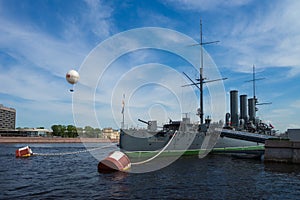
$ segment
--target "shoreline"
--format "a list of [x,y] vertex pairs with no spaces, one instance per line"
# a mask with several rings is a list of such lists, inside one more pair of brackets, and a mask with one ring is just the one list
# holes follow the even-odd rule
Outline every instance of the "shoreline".
[[119,141],[115,139],[113,140],[108,139],[92,138],[67,138],[47,137],[0,137],[0,144],[11,143],[116,143]]

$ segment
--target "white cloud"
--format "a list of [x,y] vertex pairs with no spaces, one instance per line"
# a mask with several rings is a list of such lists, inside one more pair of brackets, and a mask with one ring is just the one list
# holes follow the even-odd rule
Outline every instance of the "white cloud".
[[[74,16],[66,16],[62,13],[54,13],[60,16],[63,30],[57,30],[56,36],[49,32],[42,31],[31,21],[13,19],[2,14],[0,20],[0,50],[10,57],[15,62],[8,65],[2,60],[0,64],[0,79],[6,86],[0,88],[0,93],[15,97],[10,100],[19,106],[18,101],[25,99],[34,103],[28,104],[28,108],[32,109],[32,113],[38,113],[39,109],[49,113],[55,111],[53,115],[70,118],[70,93],[67,92],[70,87],[64,80],[65,73],[71,68],[78,69],[85,57],[96,43],[110,36],[114,29],[119,29],[112,24],[116,19],[113,15],[116,7],[110,2],[87,0],[82,8],[76,11]],[[198,17],[199,12],[204,15],[213,12],[219,12],[215,19],[220,19],[215,29],[222,43],[218,48],[222,48],[225,52],[219,59],[222,66],[231,66],[230,70],[251,73],[251,67],[253,63],[258,67],[291,67],[290,71],[285,78],[292,77],[300,73],[300,62],[298,58],[300,54],[300,24],[299,1],[264,3],[237,0],[229,1],[186,1],[170,1],[166,3],[176,8],[184,16],[193,16]],[[130,56],[125,64],[120,62],[114,67],[109,67],[106,75],[101,77],[101,84],[94,86],[89,77],[100,76],[95,69],[82,75],[81,81],[75,89],[74,97],[77,89],[82,90],[79,99],[82,104],[78,110],[87,120],[90,113],[83,113],[87,106],[94,102],[105,113],[97,115],[105,117],[108,121],[114,118],[108,116],[104,116],[107,111],[111,112],[111,106],[120,112],[120,103],[123,91],[119,90],[118,95],[112,102],[111,92],[117,84],[117,80],[132,67],[146,63],[148,58],[147,54],[142,53]],[[159,11],[152,12],[145,8],[140,7],[138,13],[141,17],[144,10],[149,16],[140,20],[137,24],[124,24],[125,28],[140,25],[154,24],[181,29],[182,19],[178,20]],[[140,97],[132,107],[137,109],[142,108],[147,102],[163,103],[156,98],[158,93],[161,98],[167,99],[168,95],[160,88],[155,87],[148,94]],[[131,37],[120,41],[124,42],[116,45],[121,49],[133,49],[141,44],[135,41],[140,38]],[[176,34],[165,34],[159,45],[166,46],[179,42]],[[91,65],[97,66],[109,60],[112,53],[108,47],[105,52],[100,52],[101,58]],[[155,72],[154,73],[136,74],[135,79],[146,79],[150,76],[156,76]],[[280,121],[282,112],[289,116],[288,111],[277,112],[272,113],[275,120]],[[144,40],[149,40],[149,44],[156,40],[155,35],[145,35]],[[165,102],[166,107],[176,107],[176,100]],[[164,77],[168,80],[175,80],[172,76],[165,73]],[[197,64],[200,57],[196,56],[191,56]],[[131,84],[127,83],[118,87],[122,89]],[[223,15],[226,10],[231,10],[232,14]],[[178,48],[178,52],[187,50],[183,47]],[[215,78],[206,72],[206,76],[210,79]],[[251,12],[242,11],[246,6]],[[181,87],[177,87],[176,92],[180,93]],[[0,13],[6,8],[0,7]],[[195,27],[190,28],[197,31]]]
[[287,129],[299,129],[300,128],[300,124],[295,124],[291,123],[287,125]]
[[65,92],[67,91],[68,84],[61,81],[53,82],[53,79],[51,79],[51,75],[47,77],[47,73],[41,73],[37,72],[33,69],[23,68],[25,67],[20,66],[12,68],[11,70],[6,70],[1,73],[0,76],[1,81],[6,85],[0,89],[0,93],[18,97],[22,99],[33,100],[58,100],[62,98],[66,98]]
[[202,11],[209,10],[213,10],[223,8],[235,7],[242,6],[247,4],[252,1],[250,0],[224,0],[222,1],[216,0],[173,0],[167,0],[167,2],[173,6],[174,6],[179,9],[190,10]]
[[59,76],[64,76],[66,71],[71,67],[80,65],[83,58],[87,51],[82,49],[83,48],[78,48],[78,45],[74,43],[66,43],[58,39],[53,38],[46,33],[39,32],[33,28],[26,28],[20,24],[16,24],[12,22],[2,19],[0,21],[3,26],[0,27],[0,43],[3,49],[11,56],[18,60],[19,63],[25,67],[35,67],[42,68],[52,74]]
[[[258,9],[254,15],[250,15],[246,13],[243,13],[244,17],[242,21],[235,21],[236,24],[232,24],[226,32],[231,37],[226,37],[224,44],[227,49],[231,49],[231,53],[227,61],[230,62],[231,66],[250,66],[254,64],[258,67],[285,67],[300,68],[300,61],[298,58],[300,54],[300,38],[299,34],[300,30],[300,20],[299,22],[300,13],[297,11],[300,5],[300,1],[289,1],[288,3],[280,1],[274,4],[264,7],[264,9]],[[240,70],[241,68],[236,67],[235,70]],[[299,72],[299,70],[293,70],[293,72]]]
[[[0,80],[6,86],[0,88],[0,94],[5,95],[10,97],[11,101],[2,100],[2,103],[17,108],[19,125],[26,126],[25,123],[34,124],[41,122],[40,126],[49,123],[60,123],[54,121],[60,119],[62,123],[73,121],[72,116],[71,93],[67,92],[72,86],[65,81],[65,75],[68,70],[72,68],[78,69],[85,57],[89,52],[93,44],[89,38],[87,34],[90,28],[94,35],[98,37],[98,41],[110,34],[110,23],[109,18],[112,10],[101,2],[91,1],[87,1],[88,8],[76,14],[81,17],[82,23],[76,23],[72,17],[69,18],[65,16],[60,19],[63,24],[63,30],[56,30],[63,35],[56,36],[49,32],[45,32],[36,26],[33,21],[19,20],[15,17],[2,13],[0,20],[0,50],[5,56],[0,62]],[[15,60],[12,63],[5,62],[5,59]]]
[[[266,3],[250,1],[216,1],[218,0],[208,1],[202,0],[198,1],[188,0],[171,0],[167,2],[179,10],[192,10],[196,12],[201,12],[201,15],[205,17],[207,12],[214,11],[220,11],[215,18],[219,18],[219,22],[215,28],[211,29],[218,33],[218,38],[221,42],[221,47],[226,53],[216,58],[221,60],[220,64],[229,67],[233,70],[241,72],[251,72],[244,67],[250,67],[254,64],[258,67],[291,67],[290,77],[300,73],[300,62],[299,58],[300,52],[300,38],[299,34],[300,30],[300,14],[299,9],[300,5],[300,1],[275,1],[271,3]],[[243,6],[248,6],[247,9]],[[205,23],[211,23],[209,21]]]
[[291,106],[292,107],[296,109],[300,109],[300,100],[297,100],[290,104]]
[[60,38],[53,37],[50,33],[43,32],[33,25],[14,21],[4,16],[0,20],[1,25],[0,30],[0,41],[1,47],[22,64],[28,63],[33,66],[42,68],[58,76],[64,76],[67,70],[73,67],[78,68],[86,55],[88,54],[92,46],[89,43],[88,35],[81,34],[88,32],[91,28],[100,41],[100,38],[108,37],[110,30],[109,16],[112,11],[113,10],[99,1],[87,1],[88,8],[77,15],[81,16],[81,22],[77,23],[76,21],[66,21],[62,19],[64,30]]
[[272,109],[265,109],[265,111],[262,116],[259,112],[259,116],[262,117],[263,120],[268,120],[265,122],[270,122],[275,128],[275,129],[281,131],[279,132],[283,132],[285,131],[289,128],[291,128],[292,123],[293,125],[293,127],[300,127],[299,119],[298,115],[300,106],[298,105],[299,101],[297,100],[289,106],[287,105],[286,107],[282,108],[278,108],[276,107]]
[[85,0],[86,3],[88,7],[86,13],[83,13],[83,15],[86,15],[83,20],[83,24],[84,22],[88,24],[87,27],[91,27],[93,33],[100,38],[107,37],[110,35],[111,31],[111,14],[113,10],[111,7],[105,4],[105,1],[97,0]]

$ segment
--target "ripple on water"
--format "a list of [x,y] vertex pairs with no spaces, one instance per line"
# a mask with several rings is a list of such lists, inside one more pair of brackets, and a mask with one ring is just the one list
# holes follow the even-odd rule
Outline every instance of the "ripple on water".
[[[120,172],[111,174],[99,174],[97,171],[98,160],[88,153],[60,156],[35,156],[25,159],[16,159],[14,155],[17,145],[0,145],[0,199],[68,199],[72,198],[81,199],[105,199],[109,198],[118,199],[246,199],[297,199],[300,195],[300,173],[299,166],[289,165],[265,164],[259,161],[239,159],[234,159],[228,156],[209,156],[203,159],[199,159],[194,157],[187,157],[181,158],[171,165],[160,170],[142,174],[129,174]],[[57,152],[76,151],[84,149],[83,144],[60,144],[38,145],[31,145],[34,152]],[[105,149],[98,154],[106,155],[113,149]]]

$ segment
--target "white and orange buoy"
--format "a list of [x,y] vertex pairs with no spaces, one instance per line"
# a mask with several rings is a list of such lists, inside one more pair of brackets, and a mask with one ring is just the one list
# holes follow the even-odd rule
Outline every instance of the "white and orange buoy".
[[16,157],[31,157],[29,156],[33,155],[33,153],[29,146],[25,146],[25,147],[17,149],[16,152]]
[[101,173],[108,173],[117,171],[121,171],[124,172],[130,169],[131,165],[131,163],[129,159],[124,153],[119,151],[114,151],[116,152],[113,152],[107,157],[103,160],[98,163],[98,172]]

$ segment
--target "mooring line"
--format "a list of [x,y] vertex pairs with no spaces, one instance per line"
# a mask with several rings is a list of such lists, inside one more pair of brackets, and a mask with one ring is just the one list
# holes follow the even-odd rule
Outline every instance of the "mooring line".
[[170,144],[174,138],[177,133],[177,130],[173,135],[172,137],[165,147],[154,156],[146,160],[138,162],[132,163],[130,164],[133,165],[139,165],[149,162],[157,157],[163,152],[164,152],[164,151]]
[[55,156],[70,155],[82,153],[94,151],[100,149],[102,149],[110,147],[113,145],[114,145],[116,144],[111,144],[106,146],[100,147],[98,147],[90,149],[82,150],[73,152],[69,152],[55,153],[34,153],[31,155],[40,156]]

